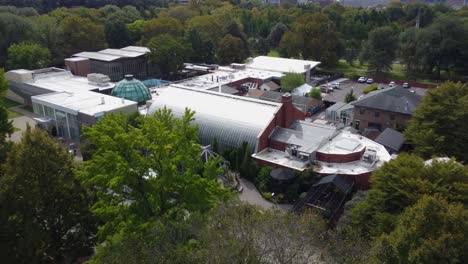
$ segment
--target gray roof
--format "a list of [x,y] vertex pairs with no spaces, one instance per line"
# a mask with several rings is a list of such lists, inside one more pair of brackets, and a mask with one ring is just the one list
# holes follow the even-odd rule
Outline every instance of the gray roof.
[[263,86],[265,86],[270,90],[271,90],[275,91],[279,89],[280,87],[279,85],[272,81],[268,81],[270,82],[264,82],[266,83],[262,84],[260,88],[266,88]]
[[400,150],[404,142],[404,138],[403,134],[395,130],[390,128],[386,128],[375,140],[376,142],[381,144],[393,150],[398,151]]
[[[221,88],[221,92],[227,94],[229,94],[233,95],[238,93],[239,91],[236,89],[226,85],[222,85]],[[218,92],[220,88],[216,87],[214,88],[209,89],[209,91]]]
[[[294,95],[292,95],[292,97],[293,105],[297,108],[304,112],[307,112],[307,106],[313,101],[317,101],[316,99],[302,96]],[[265,91],[263,94],[259,99],[264,100],[275,102],[281,102],[283,93],[279,92],[271,91]]]
[[296,145],[300,146],[299,151],[310,153],[317,150],[325,143],[330,139],[337,135],[337,131],[336,127],[305,122],[303,121],[297,121],[292,124],[291,128],[287,128],[277,127],[273,132],[269,138],[273,141]]
[[351,189],[353,185],[352,182],[345,178],[345,176],[334,174],[336,175],[329,175],[321,178],[319,182],[315,184],[314,183],[314,187],[319,185],[332,183],[334,185],[345,193],[346,193]]
[[271,177],[277,180],[287,180],[292,179],[296,176],[294,172],[290,169],[286,168],[276,168],[271,171],[270,174]]
[[402,88],[401,86],[396,86],[398,87],[373,92],[358,100],[351,103],[351,104],[356,106],[381,110],[392,112],[412,115],[417,107],[422,101],[422,96],[418,95],[418,94],[407,89]]

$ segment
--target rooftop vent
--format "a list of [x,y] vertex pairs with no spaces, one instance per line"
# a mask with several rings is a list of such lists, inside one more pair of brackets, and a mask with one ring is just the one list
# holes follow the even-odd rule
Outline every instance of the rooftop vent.
[[126,76],[125,74],[125,79],[128,80],[132,80],[133,79],[133,75],[131,74],[127,74]]

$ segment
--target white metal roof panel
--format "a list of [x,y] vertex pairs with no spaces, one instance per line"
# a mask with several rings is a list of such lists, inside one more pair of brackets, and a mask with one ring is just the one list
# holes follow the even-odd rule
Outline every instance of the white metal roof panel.
[[133,58],[145,55],[145,53],[138,52],[125,50],[121,49],[105,49],[100,51],[97,53],[105,54],[114,55],[112,56],[128,57]]
[[306,71],[305,67],[310,64],[310,69],[312,69],[321,63],[320,62],[294,59],[282,58],[273,57],[265,56],[259,56],[254,58],[253,58],[251,63],[246,64],[247,68],[251,68],[264,70],[275,71],[285,73],[292,72],[299,73],[303,73]]
[[82,52],[72,55],[76,57],[81,57],[95,60],[106,61],[113,61],[122,58],[122,56],[118,56],[114,55],[106,54],[98,52]]

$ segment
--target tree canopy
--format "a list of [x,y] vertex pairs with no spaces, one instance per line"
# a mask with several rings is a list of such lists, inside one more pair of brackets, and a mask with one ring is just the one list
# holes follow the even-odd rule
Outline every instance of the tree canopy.
[[453,157],[466,163],[468,160],[468,154],[466,150],[468,147],[468,139],[466,136],[466,129],[468,129],[468,85],[460,83],[452,83],[448,82],[435,89],[429,90],[421,103],[416,110],[405,132],[405,137],[409,142],[415,146],[415,151],[424,157],[429,158],[433,155],[439,155]]
[[2,260],[8,263],[20,263],[26,259],[32,262],[73,262],[79,257],[90,255],[94,243],[95,221],[89,210],[91,198],[75,177],[73,170],[73,163],[69,154],[43,131],[28,128],[24,134],[20,143],[14,145],[8,155],[3,174],[0,178],[0,221],[2,226],[1,253]]
[[7,64],[10,69],[26,69],[31,70],[48,67],[50,65],[51,55],[49,50],[37,44],[28,43],[24,43],[14,44],[8,48],[8,57]]
[[285,92],[290,92],[294,89],[304,84],[305,82],[305,78],[303,74],[297,73],[287,73],[281,80],[281,90]]
[[150,61],[157,64],[159,66],[162,73],[163,77],[167,78],[176,73],[183,68],[183,64],[189,57],[191,53],[190,47],[181,39],[168,34],[164,34],[150,40],[148,47],[151,52],[149,56]]
[[122,114],[109,114],[93,127],[84,129],[84,136],[90,140],[96,147],[91,159],[85,162],[81,178],[86,184],[95,190],[97,199],[92,208],[93,212],[100,218],[103,223],[99,230],[98,236],[102,242],[124,232],[135,232],[144,230],[157,223],[157,219],[161,217],[177,218],[185,215],[208,210],[221,200],[229,196],[214,178],[220,174],[220,170],[204,170],[212,167],[210,162],[203,164],[200,158],[201,148],[198,142],[197,128],[190,125],[193,118],[193,113],[187,110],[184,116],[180,119],[174,118],[170,110],[164,109],[157,112],[153,116],[139,117],[132,121]]

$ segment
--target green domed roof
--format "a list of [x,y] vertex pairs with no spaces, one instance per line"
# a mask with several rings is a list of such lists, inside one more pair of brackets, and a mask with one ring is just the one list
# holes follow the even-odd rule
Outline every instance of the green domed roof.
[[132,75],[126,75],[124,79],[117,83],[113,89],[111,95],[140,103],[144,103],[147,100],[151,99],[151,95],[148,89],[140,80],[134,79]]

